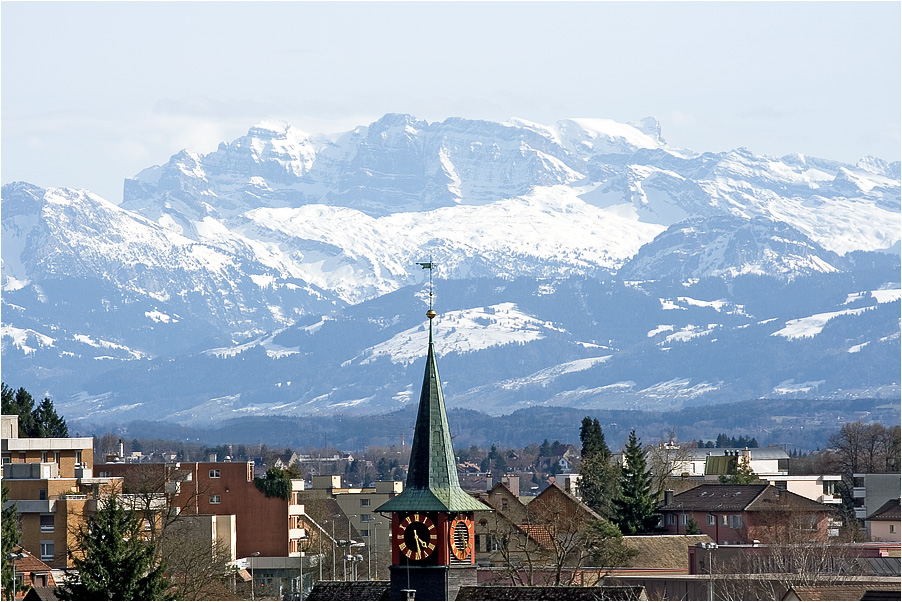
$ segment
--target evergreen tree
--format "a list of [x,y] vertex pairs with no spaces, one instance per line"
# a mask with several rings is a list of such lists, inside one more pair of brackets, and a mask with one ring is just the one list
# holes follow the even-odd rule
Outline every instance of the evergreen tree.
[[612,454],[606,443],[600,424],[597,419],[586,417],[582,422],[580,433],[582,444],[582,461],[580,467],[580,478],[579,485],[580,493],[583,502],[602,516],[609,519],[613,514],[612,502],[617,497],[619,472],[611,462]]
[[33,412],[38,437],[65,438],[69,437],[68,427],[64,419],[57,414],[52,401],[47,396],[44,399]]
[[690,516],[687,521],[685,535],[699,535],[703,533],[696,519]]
[[14,391],[4,383],[2,385],[2,411],[3,415],[18,415],[19,437],[34,437],[37,430],[34,417],[34,401],[31,395],[23,388]]
[[51,400],[47,397],[35,408],[33,397],[22,387],[15,391],[2,382],[2,414],[7,415],[18,415],[19,436],[27,438],[60,437],[69,437],[68,428],[64,419],[57,414]]
[[539,449],[539,457],[550,457],[552,454],[552,448],[547,438],[545,438]]
[[606,453],[610,458],[610,451],[607,445],[599,422],[596,417],[594,420],[587,416],[582,421],[580,432],[580,439],[582,443],[581,456],[586,458],[596,453]]
[[3,482],[2,487],[2,521],[2,586],[5,592],[11,592],[13,587],[14,566],[14,562],[7,559],[7,555],[11,554],[20,541],[20,533],[18,527],[17,505],[14,503],[7,507],[8,495],[8,486]]
[[643,534],[652,532],[658,524],[659,517],[656,513],[657,502],[656,494],[651,491],[653,479],[651,472],[647,467],[645,452],[632,429],[624,453],[625,465],[621,468],[620,489],[620,496],[614,501],[615,511],[614,521],[625,535]]
[[164,600],[170,583],[164,575],[163,566],[155,562],[155,552],[153,544],[143,539],[142,522],[135,513],[127,510],[114,495],[101,500],[98,512],[79,528],[75,535],[75,549],[71,556],[74,567],[69,579],[56,588],[56,595],[63,600]]
[[718,480],[721,484],[756,484],[759,480],[758,476],[751,468],[750,463],[742,456],[733,458],[730,462],[726,474],[719,475]]

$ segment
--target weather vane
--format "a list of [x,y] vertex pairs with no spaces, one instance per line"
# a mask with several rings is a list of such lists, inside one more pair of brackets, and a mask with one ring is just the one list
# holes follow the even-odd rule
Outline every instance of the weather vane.
[[417,265],[421,266],[421,268],[429,270],[429,309],[426,315],[431,320],[435,317],[436,313],[433,309],[433,275],[434,263],[432,262],[430,257],[430,262],[417,262]]

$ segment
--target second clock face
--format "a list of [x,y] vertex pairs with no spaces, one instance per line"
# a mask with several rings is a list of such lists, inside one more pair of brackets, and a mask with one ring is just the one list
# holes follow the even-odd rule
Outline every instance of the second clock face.
[[450,535],[451,550],[455,557],[461,560],[469,560],[471,552],[471,542],[472,522],[466,518],[457,518],[451,522],[449,535]]
[[435,550],[438,536],[436,526],[427,516],[415,513],[404,518],[400,523],[400,532],[396,535],[400,552],[410,559],[421,560],[430,556]]

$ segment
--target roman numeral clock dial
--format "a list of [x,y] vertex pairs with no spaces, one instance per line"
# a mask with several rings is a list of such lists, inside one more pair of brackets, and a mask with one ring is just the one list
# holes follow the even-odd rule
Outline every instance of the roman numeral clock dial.
[[421,560],[430,556],[435,550],[438,537],[436,526],[428,517],[422,514],[417,513],[406,516],[400,523],[399,531],[396,535],[399,550],[403,555],[412,560]]

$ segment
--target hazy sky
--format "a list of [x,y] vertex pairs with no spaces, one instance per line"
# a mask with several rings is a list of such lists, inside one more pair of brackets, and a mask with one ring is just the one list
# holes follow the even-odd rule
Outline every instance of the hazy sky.
[[204,153],[240,136],[262,119],[283,119],[308,132],[335,132],[370,123],[387,112],[407,113],[432,122],[455,116],[503,121],[515,116],[545,124],[572,117],[604,117],[628,123],[651,114],[659,118],[668,143],[698,151],[720,151],[744,146],[759,154],[780,155],[799,152],[853,163],[868,153],[891,161],[900,159],[901,20],[900,2],[328,2],[5,2],[1,4],[2,183],[22,179],[38,185],[86,188],[119,203],[123,180],[185,148]]

